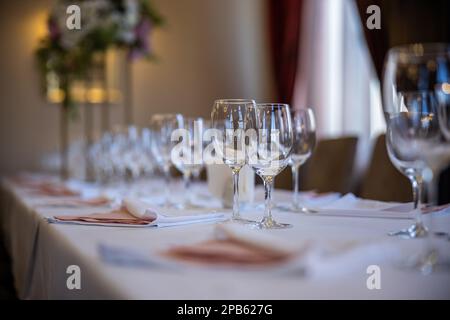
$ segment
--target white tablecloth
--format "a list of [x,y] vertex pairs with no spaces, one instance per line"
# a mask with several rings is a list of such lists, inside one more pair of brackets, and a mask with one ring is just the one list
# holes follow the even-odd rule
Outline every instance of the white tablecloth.
[[[88,212],[84,209],[47,208],[34,206],[36,198],[3,181],[0,200],[1,225],[6,236],[6,245],[11,255],[15,285],[20,298],[29,299],[248,299],[369,299],[450,298],[450,272],[438,272],[425,276],[415,271],[399,268],[377,254],[350,254],[328,268],[324,264],[321,273],[305,276],[267,271],[245,271],[221,269],[190,268],[185,270],[157,268],[143,268],[113,265],[103,261],[99,254],[99,245],[137,249],[147,252],[151,256],[171,245],[193,243],[210,237],[214,228],[214,224],[204,224],[167,228],[144,228],[140,229],[50,224],[43,218],[58,214],[73,212]],[[277,220],[294,224],[292,229],[264,231],[289,242],[303,242],[332,244],[346,240],[374,245],[388,241],[414,241],[389,238],[386,232],[399,229],[411,224],[411,220],[307,215],[275,211],[274,215]],[[379,265],[381,272],[381,290],[368,290],[366,283],[368,277],[367,268],[371,264]],[[78,265],[81,270],[81,290],[71,290],[67,288],[66,281],[69,276],[66,272],[68,265]],[[435,222],[439,230],[450,232],[450,215],[436,217]],[[278,201],[289,201],[290,193],[277,190],[274,195]],[[255,209],[244,213],[247,218],[259,218],[262,214],[261,210]]]

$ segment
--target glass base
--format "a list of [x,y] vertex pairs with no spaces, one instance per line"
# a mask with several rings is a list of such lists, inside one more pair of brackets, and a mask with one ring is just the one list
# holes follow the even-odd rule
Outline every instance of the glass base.
[[257,221],[253,220],[245,219],[241,217],[232,217],[224,221],[226,223],[230,223],[239,224],[251,227],[255,227],[260,223]]
[[401,269],[415,271],[413,272],[418,272],[424,275],[428,275],[441,272],[447,273],[450,272],[450,261],[442,259],[439,255],[438,250],[428,250],[427,252],[410,256],[406,259],[404,259],[395,263],[396,267]]
[[291,228],[292,226],[291,224],[281,223],[276,222],[276,221],[271,218],[264,218],[262,221],[257,224],[256,228],[261,229],[280,229]]
[[427,236],[428,234],[428,229],[421,223],[417,223],[417,222],[411,226],[407,229],[391,232],[388,233],[389,236],[397,236],[408,239],[422,238]]
[[278,205],[274,208],[278,209],[295,213],[314,214],[319,212],[318,211],[313,209],[308,208],[301,206],[295,206],[294,204],[291,204],[287,205]]

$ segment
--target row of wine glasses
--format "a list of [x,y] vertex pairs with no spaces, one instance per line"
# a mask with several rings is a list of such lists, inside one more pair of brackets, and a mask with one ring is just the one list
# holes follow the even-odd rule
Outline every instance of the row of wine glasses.
[[90,146],[88,152],[86,165],[88,166],[88,172],[91,180],[103,183],[110,183],[136,180],[141,177],[145,177],[151,175],[154,170],[154,161],[149,149],[150,133],[148,129],[139,130],[135,126],[131,126],[125,129],[123,128],[116,128],[110,132],[105,133],[97,142]]
[[[279,223],[273,219],[271,202],[274,179],[286,166],[290,165],[294,173],[294,191],[293,204],[290,210],[300,212],[312,212],[300,205],[298,194],[298,168],[311,156],[315,143],[315,121],[313,111],[309,109],[300,110],[291,115],[291,111],[288,105],[276,103],[268,104],[258,104],[253,100],[231,99],[233,100],[215,100],[212,112],[212,127],[218,131],[216,138],[216,149],[223,160],[231,169],[233,177],[233,211],[231,221],[248,224],[266,229],[291,227],[289,224]],[[241,217],[239,211],[239,173],[242,167],[246,164],[250,165],[263,181],[265,189],[265,211],[264,218],[258,223]]]
[[[151,118],[150,128],[152,135],[150,146],[152,154],[159,168],[164,174],[166,180],[165,187],[165,195],[164,206],[181,208],[185,209],[196,208],[191,199],[191,195],[190,186],[192,178],[198,179],[204,167],[203,151],[204,147],[204,143],[203,138],[206,130],[209,126],[209,122],[200,117],[194,118],[186,117],[181,114],[156,114]],[[171,175],[170,170],[173,165],[183,176],[185,192],[185,200],[181,203],[175,204],[170,201],[170,192],[169,188]]]
[[[190,193],[189,188],[191,179],[198,176],[205,165],[211,161],[218,161],[230,167],[233,178],[233,208],[231,221],[247,224],[261,228],[284,228],[290,225],[274,222],[271,211],[271,197],[275,176],[290,164],[295,174],[296,185],[298,185],[298,167],[305,162],[312,152],[315,142],[315,124],[314,115],[311,109],[300,110],[291,116],[291,110],[287,104],[256,104],[254,100],[234,99],[214,101],[210,123],[202,118],[189,118],[179,114],[157,114],[152,117],[150,126],[151,134],[151,151],[157,165],[166,177],[165,206],[183,208],[195,208],[189,197]],[[239,212],[239,174],[242,167],[248,164],[262,179],[265,186],[265,217],[260,223],[242,218]],[[170,169],[173,166],[181,172],[185,183],[186,195],[184,202],[176,205],[170,202],[169,191]],[[298,202],[298,188],[295,188],[293,205],[289,209],[290,211],[307,212]],[[211,155],[209,154],[208,144],[213,146]]]

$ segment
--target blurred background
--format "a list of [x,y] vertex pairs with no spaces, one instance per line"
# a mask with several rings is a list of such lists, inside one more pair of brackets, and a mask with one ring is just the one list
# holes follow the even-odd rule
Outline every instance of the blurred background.
[[[316,113],[318,138],[326,142],[320,144],[305,170],[302,188],[322,191],[355,192],[370,199],[408,201],[411,191],[407,180],[393,168],[386,154],[383,137],[385,126],[381,103],[380,78],[386,52],[391,46],[416,42],[450,42],[449,1],[399,0],[284,0],[280,1],[270,0],[151,0],[152,7],[164,20],[163,25],[152,28],[148,35],[152,60],[137,59],[130,64],[114,50],[106,55],[106,83],[117,93],[109,104],[106,117],[101,100],[79,103],[68,124],[70,146],[82,147],[88,125],[92,130],[92,139],[117,126],[135,125],[145,127],[154,113],[180,112],[185,115],[209,118],[213,101],[218,98],[252,98],[259,102],[282,102],[291,104],[291,108],[312,107]],[[39,170],[43,168],[42,158],[60,149],[60,107],[57,96],[43,93],[35,54],[40,42],[48,33],[48,17],[58,0],[22,1],[3,1],[0,5],[1,74],[0,81],[0,175],[9,174],[24,170]],[[368,29],[367,22],[372,13],[366,10],[371,5],[377,5],[380,10],[380,29]],[[276,181],[279,187],[291,188],[289,169]],[[394,174],[398,183],[386,185]],[[77,164],[76,152],[69,160]]]
[[[166,21],[163,27],[154,30],[151,35],[151,42],[157,60],[153,62],[138,60],[132,63],[133,124],[147,126],[152,114],[163,112],[181,112],[187,115],[209,117],[213,101],[219,97],[251,97],[263,101],[276,99],[270,60],[270,54],[266,26],[267,9],[266,2],[257,0],[243,1],[236,0],[222,1],[194,0],[190,1],[157,0],[151,2]],[[42,92],[34,54],[41,38],[47,34],[47,18],[55,1],[40,1],[1,2],[0,37],[4,47],[0,54],[2,72],[0,76],[1,103],[0,114],[0,142],[2,153],[0,164],[0,173],[7,173],[25,169],[39,169],[42,154],[58,149],[59,107],[48,102]],[[79,107],[79,116],[70,123],[70,137],[73,141],[83,138],[83,107]],[[111,106],[110,125],[124,124],[123,107],[119,104]],[[96,121],[100,121],[100,110],[96,110]]]

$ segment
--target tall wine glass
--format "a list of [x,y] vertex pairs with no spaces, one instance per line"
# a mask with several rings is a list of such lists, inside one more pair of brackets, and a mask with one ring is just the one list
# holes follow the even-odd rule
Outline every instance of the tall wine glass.
[[271,209],[272,209],[271,198],[273,187],[274,179],[288,164],[292,149],[293,143],[293,133],[289,106],[285,104],[271,103],[273,104],[258,104],[250,110],[246,117],[248,117],[246,134],[249,139],[248,158],[248,163],[263,180],[265,189],[265,212],[264,217],[257,227],[263,229],[278,229],[291,227],[291,224],[279,223],[273,219]]
[[304,207],[299,200],[299,169],[309,158],[311,156],[316,144],[316,124],[313,110],[309,108],[301,109],[293,112],[292,122],[293,136],[293,146],[291,156],[289,160],[289,165],[291,166],[293,186],[293,201],[290,210],[295,212],[314,213],[317,211]]
[[172,157],[173,165],[183,174],[184,186],[186,193],[184,203],[180,206],[183,208],[195,208],[190,197],[192,193],[190,189],[191,180],[194,173],[199,172],[203,166],[203,159],[202,155],[203,147],[203,134],[204,130],[203,125],[203,119],[199,117],[199,118],[184,118],[183,132],[181,134],[181,140],[178,145],[175,153]]
[[387,127],[386,142],[389,158],[396,168],[410,180],[412,186],[415,215],[415,223],[406,229],[389,233],[392,236],[402,236],[408,238],[419,238],[427,235],[428,231],[423,222],[422,217],[422,203],[423,183],[424,175],[428,167],[423,157],[423,145],[439,139],[439,127],[436,115],[437,107],[435,96],[425,91],[419,92],[415,91],[413,92],[402,92],[398,93],[399,113],[390,115]]
[[233,179],[233,210],[231,220],[235,222],[248,223],[255,223],[241,217],[239,211],[239,174],[242,167],[246,164],[245,149],[245,132],[248,110],[255,107],[255,101],[242,99],[223,99],[221,100],[215,100],[211,115],[211,127],[220,133],[219,137],[214,138],[214,143],[217,154],[222,159],[225,164],[231,168]]
[[171,159],[171,153],[173,148],[176,144],[176,141],[172,141],[172,134],[176,129],[183,128],[184,123],[182,114],[155,114],[151,119],[150,127],[152,132],[151,146],[151,150],[155,160],[158,165],[163,172],[165,177],[165,191],[164,206],[172,206],[169,200],[170,192],[169,188],[170,180],[170,169],[172,164]]
[[[192,176],[194,181],[199,181],[202,170],[205,168],[205,161],[202,161],[200,166],[197,166],[193,168],[192,172]],[[199,127],[199,135],[200,133],[202,138],[207,131],[207,130],[211,128],[211,122],[210,120],[202,119],[202,125],[200,129]],[[208,145],[209,143],[208,139],[205,138],[202,142],[203,148],[205,149]]]
[[155,167],[154,158],[151,150],[151,142],[152,138],[151,131],[149,128],[143,128],[141,134],[141,149],[143,154],[142,165],[142,173],[144,177],[151,177],[154,172]]
[[[435,155],[430,149],[436,150],[435,146],[441,145],[436,128],[438,121],[439,107],[436,97],[450,80],[449,55],[449,46],[445,44],[415,44],[392,48],[388,53],[383,80],[383,105],[387,126],[387,137],[386,141],[389,155],[393,164],[411,180],[413,187],[414,203],[417,210],[416,221],[414,225],[403,231],[391,233],[393,235],[400,235],[412,238],[423,237],[427,235],[427,231],[422,222],[420,212],[420,201],[421,185],[424,178],[429,182],[431,177],[437,175],[442,166],[436,166],[435,161],[443,157]],[[435,189],[433,183],[426,183],[429,190]]]

